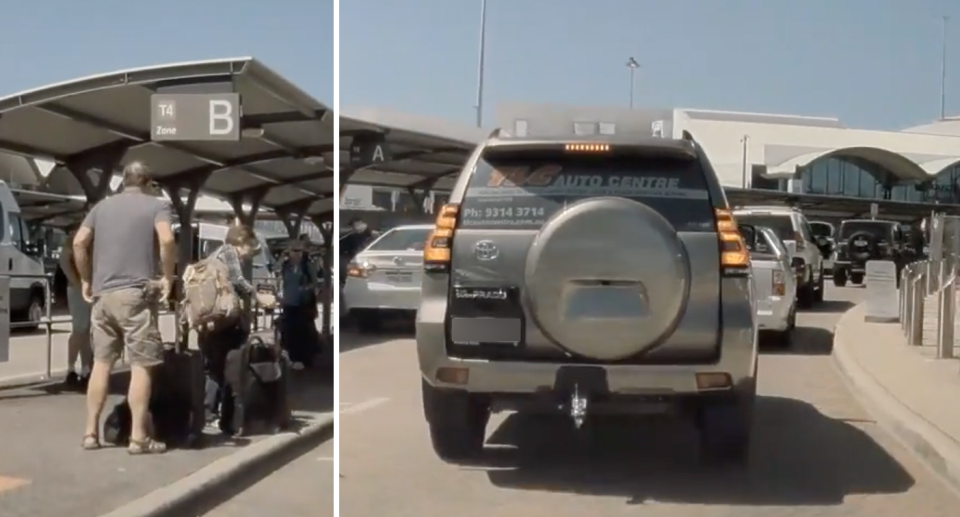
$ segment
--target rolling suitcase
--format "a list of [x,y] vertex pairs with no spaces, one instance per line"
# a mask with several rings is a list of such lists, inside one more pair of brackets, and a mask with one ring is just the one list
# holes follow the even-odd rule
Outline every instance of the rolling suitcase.
[[[184,448],[198,448],[203,446],[203,432],[206,424],[205,416],[204,392],[206,383],[203,357],[198,351],[174,344],[164,344],[164,362],[156,368],[153,375],[153,387],[150,405],[150,426],[155,439],[165,442],[168,446]],[[102,435],[105,442],[120,445],[129,443],[131,420],[129,404],[125,399],[116,405],[106,419]]]
[[289,389],[290,375],[289,360],[279,347],[267,344],[259,337],[254,336],[240,348],[232,351],[227,355],[225,376],[232,394],[233,409],[230,415],[230,429],[235,436],[246,436],[256,434],[271,434],[288,429],[293,419],[289,401]]

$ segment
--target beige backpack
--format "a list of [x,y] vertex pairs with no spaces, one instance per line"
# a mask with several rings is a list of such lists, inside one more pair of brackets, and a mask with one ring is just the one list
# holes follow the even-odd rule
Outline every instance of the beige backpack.
[[230,281],[227,265],[214,254],[187,267],[183,276],[183,284],[184,294],[181,306],[181,318],[191,330],[204,331],[214,330],[235,321],[241,315],[242,305]]

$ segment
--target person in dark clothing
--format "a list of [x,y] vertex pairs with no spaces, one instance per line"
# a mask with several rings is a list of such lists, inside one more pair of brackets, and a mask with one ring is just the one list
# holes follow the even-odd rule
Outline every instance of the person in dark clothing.
[[[219,419],[219,426],[222,431],[229,434],[233,431],[227,425],[232,421],[233,393],[225,379],[226,359],[229,352],[239,348],[249,339],[250,323],[248,316],[244,313],[234,324],[212,331],[203,332],[198,337],[198,343],[204,357],[207,380],[205,394],[208,421]],[[216,250],[213,255],[227,266],[231,283],[237,295],[241,297],[255,296],[260,305],[268,308],[275,305],[275,299],[271,294],[257,293],[255,287],[243,276],[243,262],[251,259],[260,248],[256,235],[249,226],[237,225],[228,229],[223,246]]]
[[281,266],[281,301],[283,309],[281,333],[281,346],[289,354],[293,369],[300,370],[311,363],[319,344],[315,323],[317,313],[316,280],[317,276],[304,249],[304,243],[299,240],[294,240],[289,243],[286,259]]

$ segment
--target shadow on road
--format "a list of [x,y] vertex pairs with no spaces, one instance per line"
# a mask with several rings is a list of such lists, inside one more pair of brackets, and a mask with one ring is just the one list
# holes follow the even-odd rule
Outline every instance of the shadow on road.
[[512,414],[490,437],[485,456],[490,482],[500,488],[621,497],[629,504],[642,504],[646,501],[709,504],[785,506],[800,505],[840,505],[846,496],[861,494],[889,494],[905,492],[915,483],[911,476],[865,433],[849,423],[826,417],[806,402],[778,397],[758,397],[750,464],[748,468],[704,467],[698,462],[696,433],[693,426],[677,420],[603,419],[578,432],[567,418]]
[[800,313],[835,313],[840,314],[852,308],[855,304],[854,302],[843,300],[824,300],[824,301],[810,308],[801,310]]
[[831,355],[833,347],[833,334],[831,330],[820,327],[796,327],[792,341],[789,347],[765,341],[761,341],[760,353],[764,355]]
[[415,334],[413,329],[388,329],[378,332],[359,333],[355,328],[351,328],[342,330],[340,334],[340,353],[347,352],[368,347],[383,344],[392,341],[406,339],[415,339]]

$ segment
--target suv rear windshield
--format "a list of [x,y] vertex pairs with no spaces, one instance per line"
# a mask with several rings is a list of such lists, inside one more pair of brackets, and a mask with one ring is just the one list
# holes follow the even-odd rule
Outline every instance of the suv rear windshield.
[[840,239],[846,239],[857,233],[867,232],[879,239],[884,240],[889,239],[892,228],[892,224],[886,222],[866,221],[848,221],[841,224],[840,235]]
[[679,231],[694,232],[715,231],[714,213],[706,182],[698,162],[692,159],[637,155],[629,156],[552,154],[548,155],[513,155],[480,160],[471,178],[461,206],[460,225],[465,229],[539,229],[546,220],[569,204],[585,199],[604,196],[624,197],[644,203],[662,215]]
[[395,228],[382,235],[382,237],[374,241],[365,251],[405,251],[410,250],[419,251],[423,250],[431,230],[426,228]]
[[749,214],[736,214],[735,218],[738,223],[770,228],[781,240],[788,241],[796,240],[795,230],[793,226],[793,221],[789,215],[771,215]]
[[810,225],[811,232],[814,237],[832,237],[833,230],[832,226],[826,223],[816,222],[811,222]]

